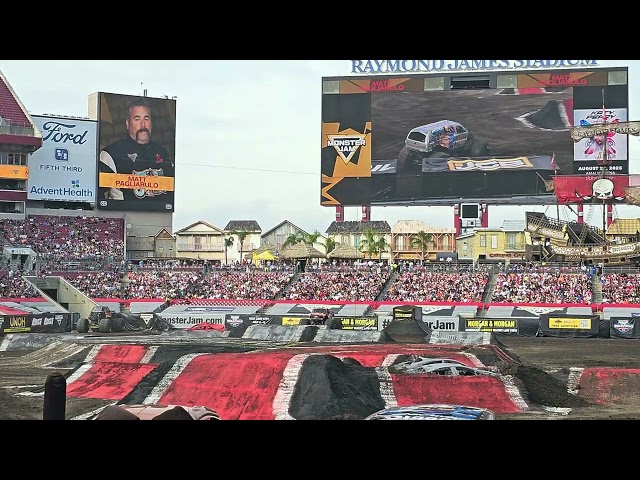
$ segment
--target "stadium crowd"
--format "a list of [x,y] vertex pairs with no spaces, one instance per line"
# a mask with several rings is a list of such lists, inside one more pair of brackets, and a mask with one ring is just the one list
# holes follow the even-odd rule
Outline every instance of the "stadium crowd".
[[466,272],[462,273],[444,273],[432,272],[418,268],[400,273],[388,290],[384,299],[386,301],[419,302],[454,302],[458,303],[481,302],[490,276],[485,273]]
[[[12,269],[8,262],[0,268],[0,298],[32,298],[40,296],[22,275],[57,275],[63,277],[92,298],[148,298],[254,300],[437,302],[467,303],[472,302],[505,303],[593,304],[593,275],[575,267],[549,267],[538,264],[484,265],[423,265],[407,261],[391,264],[375,260],[311,262],[302,270],[294,263],[268,263],[259,267],[248,264],[218,265],[177,260],[149,260],[127,265],[124,260],[123,220],[113,218],[27,215],[26,220],[0,219],[0,240],[6,245],[28,245],[39,254],[38,265],[26,265],[21,269]],[[606,273],[594,278],[602,283],[602,303],[640,303],[640,281],[637,276],[623,273]],[[128,270],[128,280],[121,282],[123,270]]]
[[349,302],[370,301],[375,300],[381,292],[389,277],[390,267],[381,267],[377,262],[370,266],[366,263],[352,268],[342,265],[338,267],[334,266],[310,272],[301,273],[297,281],[291,284],[283,295],[281,299],[291,300],[345,301]]
[[533,271],[524,273],[499,273],[496,277],[495,287],[491,299],[491,303],[559,303],[592,304],[592,282],[590,277],[585,274],[553,272],[539,272]]

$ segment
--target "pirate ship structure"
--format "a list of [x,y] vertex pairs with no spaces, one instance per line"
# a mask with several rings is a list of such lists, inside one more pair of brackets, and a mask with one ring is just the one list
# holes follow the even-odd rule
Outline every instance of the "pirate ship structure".
[[[525,232],[527,239],[526,256],[529,261],[582,263],[587,265],[598,264],[623,265],[640,263],[640,232],[636,231],[619,236],[607,235],[607,229],[613,218],[613,213],[616,204],[640,205],[640,175],[618,174],[612,172],[609,153],[614,134],[618,134],[640,136],[640,122],[609,122],[605,108],[603,92],[602,122],[598,124],[575,126],[571,128],[571,137],[575,143],[587,137],[600,151],[597,157],[597,162],[600,168],[597,175],[554,175],[553,182],[558,205],[566,205],[570,210],[573,203],[578,206],[578,221],[561,220],[559,214],[555,219],[540,212],[527,212]],[[602,210],[602,228],[595,227],[590,224],[593,213],[599,206]],[[585,206],[589,208],[586,219],[583,215]]]

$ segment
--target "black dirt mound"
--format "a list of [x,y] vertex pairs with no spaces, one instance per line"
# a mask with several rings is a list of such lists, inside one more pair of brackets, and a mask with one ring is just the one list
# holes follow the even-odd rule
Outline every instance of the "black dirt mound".
[[526,393],[528,400],[532,403],[549,407],[566,408],[584,407],[590,404],[586,401],[568,392],[567,384],[554,376],[537,368],[529,366],[520,365],[516,367],[515,376],[522,384]]
[[428,336],[418,325],[416,321],[412,320],[395,320],[390,322],[388,326],[384,328],[383,332],[394,342],[407,343],[424,343],[428,337]]
[[356,417],[363,418],[386,407],[380,391],[378,378],[375,369],[362,366],[359,362],[351,358],[344,361],[332,355],[311,355],[303,363],[290,403],[289,414],[297,420],[320,420]]
[[562,130],[567,128],[561,114],[562,102],[555,100],[551,100],[540,110],[525,117],[526,121],[532,125],[541,128],[549,130]]

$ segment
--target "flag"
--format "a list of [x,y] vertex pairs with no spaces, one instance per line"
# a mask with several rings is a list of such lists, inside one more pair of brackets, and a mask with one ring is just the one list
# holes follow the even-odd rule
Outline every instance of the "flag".
[[551,167],[554,171],[554,175],[557,171],[556,155],[555,152],[554,152],[551,158]]

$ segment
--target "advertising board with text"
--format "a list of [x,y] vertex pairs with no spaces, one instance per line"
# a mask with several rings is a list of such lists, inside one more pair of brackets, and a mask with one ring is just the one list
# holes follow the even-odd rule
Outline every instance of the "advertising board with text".
[[[628,84],[609,85],[608,69],[583,69],[576,70],[521,72],[509,75],[513,86],[498,89],[498,72],[486,72],[487,88],[455,88],[450,76],[442,77],[442,84],[437,88],[434,75],[362,78],[323,77],[321,151],[321,205],[451,205],[466,201],[497,204],[543,205],[556,203],[553,184],[553,176],[577,174],[578,165],[589,168],[591,161],[573,157],[580,147],[575,145],[570,133],[574,121],[585,111],[602,110],[604,96],[606,108],[625,118],[628,107]],[[620,146],[619,155],[609,170],[628,174],[626,134],[615,141]]]
[[[605,160],[611,163],[609,170],[617,173],[628,172],[628,135],[612,132],[605,134],[582,139],[574,143],[574,157],[577,173],[597,173],[601,168],[601,163]],[[604,115],[601,107],[596,109],[586,109],[574,110],[574,125],[581,126],[600,125],[606,118],[606,123],[616,123],[628,121],[626,108],[606,108]]]
[[96,203],[96,168],[97,122],[91,120],[60,117],[32,115],[35,124],[42,133],[42,147],[29,156],[28,200],[80,202]]
[[144,97],[105,93],[98,93],[98,136],[99,140],[98,169],[98,187],[97,208],[105,210],[162,212],[174,212],[176,108],[176,101],[172,99]]

